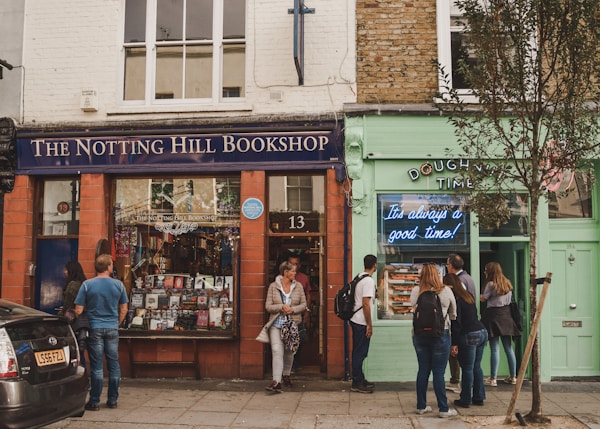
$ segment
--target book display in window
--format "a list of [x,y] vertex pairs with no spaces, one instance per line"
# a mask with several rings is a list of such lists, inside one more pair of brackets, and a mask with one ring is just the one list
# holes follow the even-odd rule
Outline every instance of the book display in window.
[[[195,278],[185,274],[164,275],[149,275],[144,277],[143,282],[136,282],[136,286],[141,285],[131,291],[130,302],[130,310],[133,316],[128,319],[126,328],[162,331],[166,330],[187,331],[191,330],[232,329],[233,309],[233,292],[230,287],[219,289],[214,288],[215,280],[212,276],[202,274],[198,283]],[[197,284],[202,287],[198,289],[183,288],[184,284]],[[156,287],[160,285],[170,284],[170,278],[174,279],[173,287]],[[229,287],[222,277],[221,284]]]

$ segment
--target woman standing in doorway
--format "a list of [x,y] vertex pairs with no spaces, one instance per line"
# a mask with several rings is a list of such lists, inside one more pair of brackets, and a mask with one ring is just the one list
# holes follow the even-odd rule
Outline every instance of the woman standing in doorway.
[[270,316],[270,321],[274,320],[269,330],[270,343],[272,352],[272,373],[273,381],[265,389],[277,393],[282,393],[282,387],[291,387],[292,383],[290,379],[291,368],[293,363],[294,352],[285,348],[281,337],[281,333],[284,321],[289,315],[297,325],[302,321],[302,315],[306,308],[306,299],[302,285],[295,280],[296,274],[296,266],[286,260],[279,267],[280,275],[270,284],[267,294],[265,307]]
[[489,378],[484,381],[487,386],[497,386],[497,372],[499,364],[499,343],[501,339],[508,362],[510,375],[503,382],[510,384],[516,384],[516,359],[512,344],[512,337],[522,335],[511,315],[510,307],[513,287],[509,279],[505,276],[499,263],[490,261],[485,267],[486,285],[480,300],[488,304],[482,318],[482,321],[488,332],[490,347],[490,363],[491,373]]

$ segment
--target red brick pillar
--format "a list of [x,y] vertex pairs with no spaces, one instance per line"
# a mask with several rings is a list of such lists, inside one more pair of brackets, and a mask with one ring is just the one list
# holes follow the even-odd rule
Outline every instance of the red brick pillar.
[[103,239],[111,239],[108,235],[108,227],[111,221],[112,214],[110,196],[110,180],[107,180],[105,175],[101,174],[81,174],[80,198],[79,229],[79,240],[78,259],[82,266],[88,279],[95,276],[94,267],[95,250],[98,240]]
[[255,338],[265,321],[265,309],[264,304],[268,282],[267,275],[268,271],[266,250],[267,244],[266,237],[267,207],[266,184],[266,176],[264,171],[241,172],[241,204],[248,198],[256,198],[263,202],[266,211],[257,219],[248,219],[241,215],[240,241],[240,261],[240,298],[241,303],[240,322],[240,348],[239,365],[241,378],[257,379],[264,378],[263,365],[266,346],[256,341]]
[[33,180],[28,176],[17,175],[13,192],[4,195],[4,218],[2,247],[2,284],[1,297],[24,305],[32,307],[34,303],[34,277],[30,276],[29,270],[30,264],[34,263],[33,258],[33,219],[34,191]]
[[324,290],[324,296],[325,302],[321,304],[326,306],[325,321],[325,335],[324,342],[326,353],[327,378],[334,379],[341,379],[344,375],[344,322],[333,313],[333,302],[336,291],[344,284],[344,261],[345,255],[348,261],[352,261],[350,236],[348,240],[346,249],[344,247],[345,223],[344,218],[348,209],[348,231],[351,230],[350,217],[350,209],[346,207],[346,201],[343,186],[336,181],[335,170],[329,168],[327,172],[326,219],[327,226],[326,249],[326,272]]

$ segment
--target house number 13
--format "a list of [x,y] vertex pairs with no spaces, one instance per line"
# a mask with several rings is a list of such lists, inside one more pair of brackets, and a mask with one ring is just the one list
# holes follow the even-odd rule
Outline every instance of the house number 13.
[[300,215],[296,216],[293,216],[289,217],[290,225],[289,229],[303,229],[305,226],[304,216]]

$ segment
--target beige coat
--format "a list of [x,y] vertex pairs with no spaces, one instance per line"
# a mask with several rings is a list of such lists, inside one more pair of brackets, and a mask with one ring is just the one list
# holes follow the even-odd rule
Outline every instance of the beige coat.
[[[277,317],[282,311],[283,306],[281,276],[277,276],[276,280],[270,284],[267,294],[265,307],[270,316],[269,321],[271,321]],[[291,288],[291,306],[293,310],[292,318],[296,323],[300,323],[302,320],[302,314],[307,307],[305,294],[302,286],[299,282],[293,281]]]

